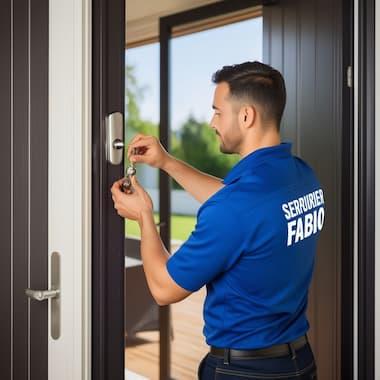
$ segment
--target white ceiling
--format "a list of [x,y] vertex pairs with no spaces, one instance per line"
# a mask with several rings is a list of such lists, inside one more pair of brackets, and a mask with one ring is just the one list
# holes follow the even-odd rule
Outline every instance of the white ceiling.
[[159,18],[165,16],[220,1],[221,0],[126,0],[126,17],[127,21],[126,34],[126,43],[130,46],[134,43],[138,43],[142,41],[150,41],[158,40],[159,32]]

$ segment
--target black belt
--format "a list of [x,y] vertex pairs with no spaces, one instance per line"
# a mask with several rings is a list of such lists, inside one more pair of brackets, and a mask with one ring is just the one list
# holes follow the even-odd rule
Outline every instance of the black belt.
[[210,349],[210,354],[219,357],[224,358],[224,363],[228,364],[230,358],[249,359],[253,359],[284,356],[290,354],[291,354],[293,360],[296,356],[295,351],[303,347],[308,341],[306,335],[305,335],[289,343],[274,345],[266,348],[249,350],[241,349],[218,348],[211,346]]

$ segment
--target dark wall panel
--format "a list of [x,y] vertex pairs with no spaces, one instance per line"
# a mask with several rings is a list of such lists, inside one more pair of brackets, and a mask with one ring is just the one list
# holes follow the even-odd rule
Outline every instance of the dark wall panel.
[[2,218],[0,240],[0,275],[1,281],[0,294],[3,304],[0,316],[0,376],[2,380],[47,380],[48,376],[48,315],[47,302],[30,301],[25,294],[25,288],[48,289],[48,215],[47,211],[48,203],[48,1],[9,0],[2,2],[0,16],[0,38],[1,44],[0,77],[0,107],[2,118],[0,160],[0,167],[2,178],[0,190],[0,211]]
[[29,287],[28,282],[29,231],[28,226],[28,188],[29,184],[28,165],[29,103],[28,62],[28,54],[29,50],[28,37],[29,20],[28,13],[28,2],[21,0],[14,0],[14,74],[13,78],[14,98],[14,121],[13,125],[14,143],[17,139],[17,148],[13,150],[13,167],[14,173],[13,180],[14,186],[13,190],[14,230],[13,260],[14,264],[13,290],[14,302],[14,327],[13,338],[14,368],[13,379],[21,380],[27,378],[29,368],[29,340],[28,336],[29,324],[29,316],[28,299],[25,295],[25,289]]
[[11,134],[12,128],[11,95],[12,88],[11,81],[11,48],[12,44],[11,1],[3,1],[1,6],[0,19],[0,46],[1,50],[0,69],[0,103],[1,125],[0,133],[2,146],[0,150],[0,164],[1,172],[0,201],[1,228],[0,239],[0,276],[1,280],[0,293],[0,298],[2,301],[2,308],[0,314],[0,339],[1,343],[0,348],[0,374],[5,379],[11,379],[12,367],[12,317],[13,299],[11,294],[12,290],[12,275],[11,266],[12,260],[11,195]]
[[[30,245],[31,259],[29,264],[30,270],[30,286],[35,289],[48,289],[48,159],[48,100],[49,22],[49,0],[41,0],[37,1],[30,1],[30,28],[29,32],[30,48],[30,97],[29,101],[30,107],[29,157],[30,173],[30,214],[29,218],[30,228]],[[48,373],[48,363],[43,361],[48,355],[48,302],[30,302],[30,368],[31,380],[47,379]]]
[[317,360],[319,377],[324,380],[336,380],[340,378],[340,364],[341,266],[341,233],[340,229],[341,217],[341,155],[342,121],[341,95],[342,89],[341,46],[341,2],[336,0],[284,0],[275,5],[264,8],[264,59],[282,72],[286,80],[288,99],[282,125],[283,140],[293,141],[293,152],[308,162],[315,170],[325,191],[326,209],[326,221],[319,243],[313,283],[310,293],[308,314],[311,327],[309,334]]

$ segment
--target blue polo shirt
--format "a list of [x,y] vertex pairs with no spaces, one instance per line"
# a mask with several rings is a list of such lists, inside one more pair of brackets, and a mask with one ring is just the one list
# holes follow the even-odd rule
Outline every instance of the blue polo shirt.
[[209,345],[239,349],[250,349],[267,347],[275,344],[289,342],[306,333],[309,327],[306,314],[309,285],[311,281],[318,237],[324,222],[324,197],[320,184],[313,171],[302,159],[291,155],[291,143],[283,143],[275,146],[259,149],[247,155],[234,166],[223,181],[225,186],[207,200],[198,210],[196,227],[188,239],[167,262],[168,272],[176,283],[183,288],[193,292],[206,285],[207,291],[204,307],[204,335]]

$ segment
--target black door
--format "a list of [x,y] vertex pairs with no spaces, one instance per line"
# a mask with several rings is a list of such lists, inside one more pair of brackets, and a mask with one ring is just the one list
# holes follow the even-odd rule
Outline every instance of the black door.
[[1,226],[0,241],[0,268],[2,309],[0,313],[0,378],[6,380],[48,380],[48,302],[31,302],[25,295],[25,288],[48,289],[48,259],[46,253],[48,249],[48,29],[48,1],[5,0],[1,2],[0,21],[0,42],[1,48],[0,71],[0,111],[2,115],[0,161],[1,174],[0,201]]
[[[353,159],[351,147],[353,132],[352,88],[346,79],[346,74],[352,64],[351,52],[352,41],[348,41],[351,35],[350,22],[343,17],[350,17],[350,12],[344,14],[343,2],[339,0],[313,0],[307,1],[285,0],[269,7],[264,7],[264,60],[282,72],[285,78],[288,98],[283,120],[282,129],[283,138],[293,141],[294,154],[303,158],[315,169],[324,189],[326,201],[326,224],[319,242],[315,270],[309,298],[308,315],[311,327],[309,335],[314,351],[318,367],[318,377],[325,380],[348,379],[352,378],[352,340],[353,335],[352,312],[353,297],[352,272],[353,254],[352,227],[352,188]],[[352,7],[349,0],[344,6]],[[345,40],[342,39],[345,26]]]

